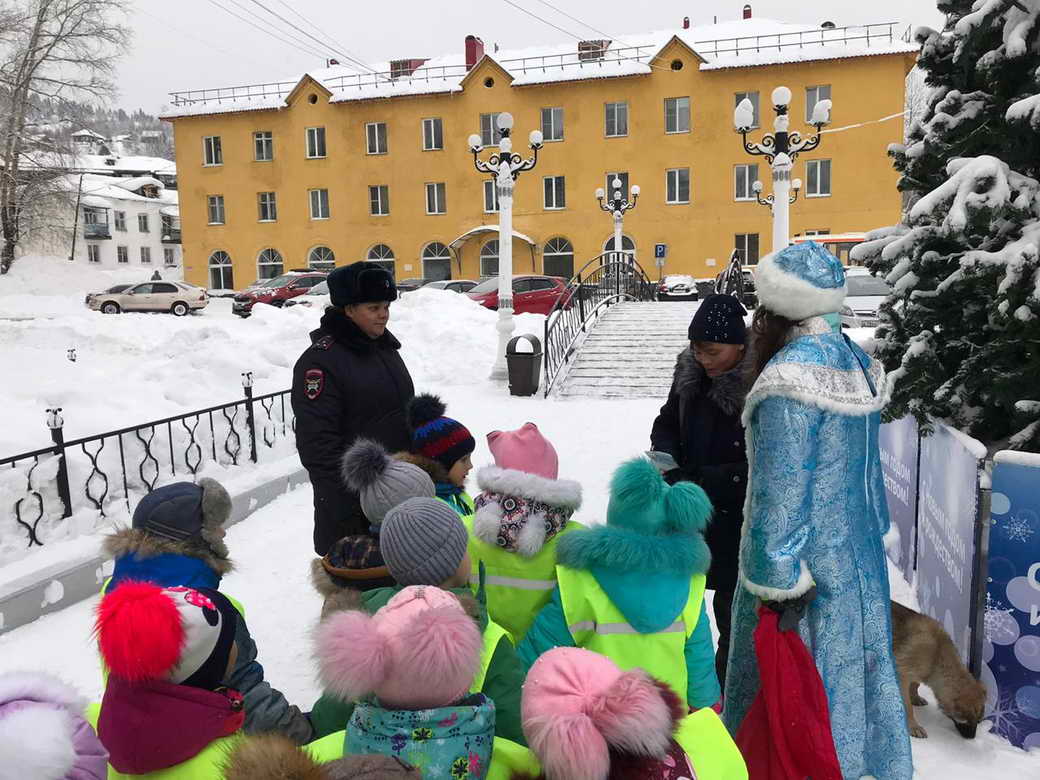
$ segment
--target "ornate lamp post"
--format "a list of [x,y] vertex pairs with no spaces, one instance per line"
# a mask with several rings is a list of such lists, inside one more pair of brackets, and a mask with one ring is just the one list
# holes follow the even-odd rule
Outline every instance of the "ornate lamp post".
[[623,217],[625,212],[635,208],[640,192],[640,188],[637,184],[631,187],[632,198],[630,202],[622,193],[622,182],[619,177],[615,177],[611,183],[613,191],[612,199],[605,200],[605,193],[603,188],[597,188],[595,195],[601,209],[605,212],[612,214],[614,229],[614,251],[620,254],[623,250]]
[[468,142],[478,172],[490,174],[494,177],[499,205],[499,273],[498,308],[499,316],[497,327],[499,341],[497,354],[490,378],[503,381],[507,379],[505,356],[507,345],[513,331],[512,250],[512,216],[514,183],[521,172],[533,169],[537,163],[538,151],[543,145],[543,136],[540,130],[533,130],[529,135],[529,143],[534,155],[526,160],[512,151],[512,140],[510,136],[514,121],[510,113],[501,113],[497,119],[497,127],[501,137],[497,151],[484,160],[478,156],[483,149],[481,136],[475,133],[469,137]]
[[[803,139],[798,131],[790,132],[788,110],[792,95],[790,89],[781,85],[772,92],[772,102],[776,117],[774,121],[774,133],[765,135],[759,143],[748,142],[747,134],[754,124],[754,106],[746,97],[734,110],[734,128],[742,137],[744,148],[751,155],[764,156],[772,167],[773,192],[764,199],[761,195],[762,187],[761,182],[755,182],[753,186],[757,201],[761,204],[770,206],[773,217],[772,249],[777,252],[790,244],[789,216],[790,204],[794,203],[802,182],[796,178],[792,183],[791,174],[794,161],[800,153],[810,151],[818,147],[822,141],[821,130],[830,122],[831,100],[821,100],[816,103],[809,123],[815,128],[815,134]],[[791,196],[792,184],[795,192]]]

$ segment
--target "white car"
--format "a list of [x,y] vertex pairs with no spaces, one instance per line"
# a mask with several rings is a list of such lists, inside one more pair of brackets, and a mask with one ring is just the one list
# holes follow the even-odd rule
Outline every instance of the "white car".
[[693,277],[688,275],[671,275],[663,277],[658,288],[658,300],[676,299],[689,300],[697,300],[699,296],[697,285]]
[[315,308],[323,309],[331,305],[331,299],[327,281],[323,281],[313,286],[307,293],[285,301],[284,307],[290,307],[300,305]]
[[852,328],[873,328],[879,325],[879,308],[893,289],[884,279],[870,275],[868,269],[860,267],[846,268],[846,278],[848,286],[848,294],[840,314],[842,326]]
[[169,312],[177,316],[183,316],[206,307],[210,301],[205,290],[185,282],[156,280],[133,285],[121,290],[116,286],[105,292],[86,296],[86,305],[93,310],[108,314],[143,311],[160,312]]

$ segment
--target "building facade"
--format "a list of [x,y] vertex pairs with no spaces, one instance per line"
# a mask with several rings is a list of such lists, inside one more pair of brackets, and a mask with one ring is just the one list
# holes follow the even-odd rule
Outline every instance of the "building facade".
[[804,122],[819,99],[833,100],[832,127],[819,148],[797,159],[793,175],[803,180],[803,192],[791,212],[791,233],[863,231],[898,220],[901,205],[886,147],[902,140],[905,78],[917,54],[889,25],[823,29],[750,19],[712,27],[626,37],[627,43],[600,41],[520,52],[484,52],[482,42],[470,36],[455,56],[393,61],[384,73],[356,75],[335,67],[313,72],[292,83],[177,94],[165,117],[175,125],[186,278],[195,284],[238,287],[292,268],[329,267],[366,259],[385,263],[400,278],[482,278],[498,272],[498,218],[492,185],[473,166],[466,139],[475,132],[492,145],[494,115],[508,110],[515,118],[514,151],[526,153],[527,133],[540,128],[546,138],[536,167],[517,181],[514,210],[514,272],[569,276],[612,245],[612,218],[601,212],[593,193],[619,174],[625,186],[640,185],[639,205],[624,218],[625,247],[655,274],[654,245],[666,245],[662,272],[714,277],[736,248],[751,263],[770,250],[771,218],[751,187],[759,179],[770,192],[770,171],[764,158],[747,156],[733,127],[734,105],[749,96],[759,109],[757,136],[772,129],[771,91],[781,83],[792,89],[791,130],[812,131]]

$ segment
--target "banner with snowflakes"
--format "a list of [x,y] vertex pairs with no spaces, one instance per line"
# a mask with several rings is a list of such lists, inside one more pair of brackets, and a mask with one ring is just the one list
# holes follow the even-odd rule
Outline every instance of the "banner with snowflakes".
[[987,712],[997,732],[1019,747],[1040,749],[1040,456],[1010,451],[996,454],[993,473],[987,590],[984,620],[983,668],[981,678],[988,691]]
[[879,446],[887,501],[891,523],[899,531],[899,543],[889,547],[888,554],[892,561],[901,571],[908,582],[913,583],[915,570],[918,499],[918,470],[919,434],[917,421],[909,415],[881,426]]

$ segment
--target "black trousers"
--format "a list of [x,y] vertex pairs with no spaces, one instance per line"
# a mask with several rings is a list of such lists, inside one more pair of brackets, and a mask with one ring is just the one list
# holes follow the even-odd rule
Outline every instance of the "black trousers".
[[725,591],[715,590],[713,600],[713,610],[716,626],[719,632],[719,639],[715,662],[717,674],[720,684],[724,690],[730,644],[731,622],[731,613],[735,591]]
[[366,533],[369,525],[362,512],[357,494],[345,492],[343,488],[334,482],[323,480],[316,480],[312,477],[314,512],[314,551],[319,556],[324,556],[335,543],[345,536],[358,535]]

